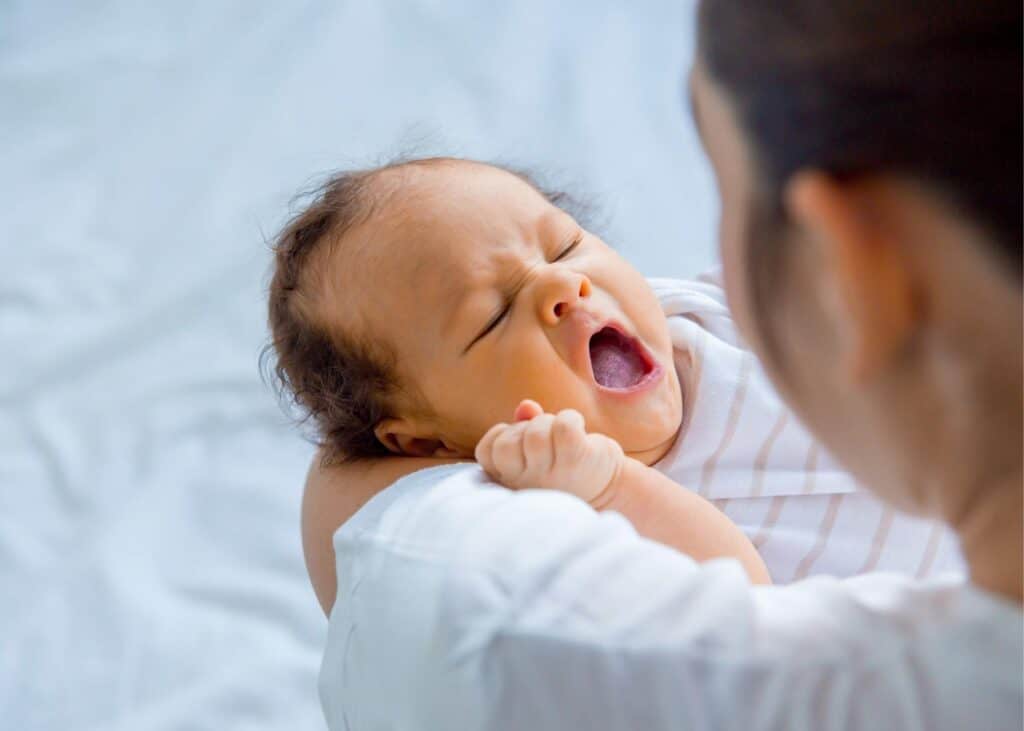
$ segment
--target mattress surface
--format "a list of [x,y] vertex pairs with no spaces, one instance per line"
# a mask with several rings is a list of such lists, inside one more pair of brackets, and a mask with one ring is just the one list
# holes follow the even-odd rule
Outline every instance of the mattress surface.
[[288,215],[290,197],[331,169],[372,164],[397,153],[450,154],[493,160],[536,170],[547,184],[580,192],[596,202],[600,232],[647,275],[689,275],[712,264],[715,208],[710,176],[690,124],[684,83],[693,43],[691,3],[602,1],[484,3],[431,0],[381,0],[370,3],[130,2],[0,4],[0,595],[0,726],[13,729],[322,729],[315,681],[327,627],[304,574],[298,525],[302,481],[313,449],[289,422],[260,378],[257,359],[266,339],[264,299],[271,237]]

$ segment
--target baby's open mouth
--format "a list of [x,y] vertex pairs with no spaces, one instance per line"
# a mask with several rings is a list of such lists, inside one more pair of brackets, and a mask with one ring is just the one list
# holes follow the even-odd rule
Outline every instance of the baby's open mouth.
[[593,374],[597,384],[610,389],[629,389],[641,383],[655,368],[655,364],[644,348],[638,341],[611,327],[604,327],[593,335],[589,342],[589,349]]

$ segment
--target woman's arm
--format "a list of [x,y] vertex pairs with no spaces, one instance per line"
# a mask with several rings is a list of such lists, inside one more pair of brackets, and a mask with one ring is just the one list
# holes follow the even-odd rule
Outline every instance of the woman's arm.
[[[912,620],[917,604],[926,617],[937,611],[910,579],[892,576],[848,584],[823,578],[784,587],[752,587],[737,562],[697,563],[686,555],[638,536],[632,525],[617,513],[597,513],[580,500],[553,490],[504,490],[486,483],[476,468],[407,481],[338,537],[339,562],[346,563],[344,612],[334,612],[319,680],[329,728],[346,728],[354,717],[365,727],[555,731],[563,729],[788,729],[967,728],[965,717],[1007,718],[1020,692],[997,694],[974,658],[951,664],[963,649],[962,633],[950,633],[950,647],[935,647],[942,633],[914,631]],[[984,654],[1017,658],[1020,644],[994,652],[1005,635],[991,635]]]
[[337,529],[375,495],[400,478],[419,470],[460,460],[406,457],[388,457],[377,459],[369,459],[322,467],[322,453],[316,453],[306,478],[301,515],[301,529],[304,555],[308,574],[318,600],[325,614],[329,615],[335,601],[336,591],[336,566],[332,538]]

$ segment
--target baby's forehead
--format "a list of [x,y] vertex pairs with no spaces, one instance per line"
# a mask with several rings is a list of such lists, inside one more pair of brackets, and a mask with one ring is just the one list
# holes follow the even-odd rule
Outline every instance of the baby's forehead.
[[350,322],[356,316],[361,328],[379,329],[381,317],[414,321],[427,308],[442,308],[463,289],[468,278],[488,275],[485,269],[500,265],[501,253],[519,246],[539,232],[558,229],[568,217],[552,205],[534,186],[515,174],[487,165],[464,161],[446,160],[402,165],[375,173],[368,186],[368,211],[364,219],[333,242],[326,264],[327,306]]
[[524,181],[504,171],[470,163],[453,161],[403,165],[378,171],[367,181],[365,213],[358,222],[332,237],[316,263],[318,287],[324,293],[325,314],[348,329],[377,319],[373,313],[385,309],[395,313],[415,305],[408,291],[415,290],[420,303],[445,296],[450,282],[472,266],[476,252],[503,240],[497,230],[513,228],[516,220],[549,204]]
[[453,276],[463,270],[472,271],[496,254],[548,233],[569,218],[532,185],[516,175],[491,166],[461,160],[421,167],[411,165],[381,173],[379,198],[373,214],[353,234],[354,248],[372,260],[381,275],[418,279],[429,271],[443,271]]
[[486,226],[512,222],[522,224],[552,208],[546,197],[530,182],[518,174],[490,165],[470,161],[441,159],[428,161],[419,161],[381,170],[373,176],[368,187],[370,197],[376,200],[372,207],[378,224],[403,228],[405,232],[430,234],[434,231],[465,231],[475,225]]

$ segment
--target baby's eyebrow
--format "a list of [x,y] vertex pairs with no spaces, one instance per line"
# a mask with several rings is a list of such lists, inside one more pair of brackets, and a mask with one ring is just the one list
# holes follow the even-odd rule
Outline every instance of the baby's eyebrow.
[[[450,286],[445,293],[440,302],[441,312],[437,314],[442,318],[441,333],[444,338],[450,335],[461,338],[464,334],[460,328],[464,327],[468,330],[478,325],[482,328],[485,323],[469,322],[469,317],[466,313],[472,300],[476,297],[480,297],[484,289],[490,290],[492,285],[479,282],[472,284],[463,278],[459,286]],[[486,317],[486,313],[479,316]]]
[[[540,214],[533,224],[537,235],[536,245],[550,255],[552,247],[561,247],[578,234],[581,229],[578,223],[568,214],[560,209],[556,208]],[[446,337],[458,327],[460,317],[466,308],[467,300],[477,293],[474,289],[467,287],[458,288],[452,287],[444,294],[442,306],[444,310],[441,334]],[[523,271],[516,274],[508,273],[507,277],[501,276],[502,281],[492,284],[504,293],[505,301],[511,301],[522,287],[527,274]],[[507,241],[504,247],[513,246],[512,241]],[[480,327],[487,325],[481,321]],[[513,245],[518,248],[518,243]]]
[[442,323],[441,332],[442,336],[447,336],[450,332],[456,328],[459,317],[464,310],[464,305],[470,294],[470,290],[466,288],[451,287],[445,295],[442,304],[442,315],[443,319]]

